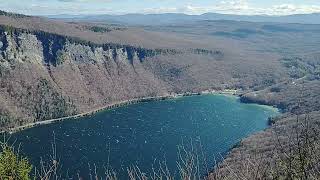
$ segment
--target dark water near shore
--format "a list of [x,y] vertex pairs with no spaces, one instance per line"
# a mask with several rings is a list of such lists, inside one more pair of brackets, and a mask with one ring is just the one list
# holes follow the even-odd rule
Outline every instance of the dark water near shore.
[[[205,95],[203,96],[184,97],[178,99],[136,104],[98,113],[93,116],[51,124],[30,129],[12,135],[11,140],[21,143],[21,150],[35,165],[39,163],[41,158],[48,161],[52,152],[52,144],[55,133],[57,156],[62,166],[60,172],[71,177],[76,177],[77,173],[88,179],[89,163],[92,170],[95,163],[98,168],[98,172],[103,173],[104,167],[109,165],[120,174],[125,174],[127,168],[131,165],[138,165],[143,172],[152,173],[152,166],[157,168],[159,161],[165,162],[172,173],[176,172],[178,145],[184,145],[188,150],[191,146],[201,155],[200,159],[205,161],[209,168],[213,167],[214,161],[223,155],[242,138],[267,127],[267,118],[278,114],[277,110],[269,107],[250,104],[241,104],[238,98],[230,96],[214,95]],[[205,165],[200,164],[201,173],[205,174],[207,170]]]

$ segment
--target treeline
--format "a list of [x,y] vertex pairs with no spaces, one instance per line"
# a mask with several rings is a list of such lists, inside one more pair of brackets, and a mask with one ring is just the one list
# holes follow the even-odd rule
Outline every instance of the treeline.
[[212,179],[220,179],[219,177],[223,177],[222,179],[240,179],[257,180],[273,179],[280,180],[284,179],[315,180],[320,178],[320,141],[319,114],[312,113],[293,117],[284,118],[276,120],[271,128],[254,136],[258,136],[246,139],[240,143],[240,145],[234,149],[224,162],[216,166],[215,170],[208,176]]
[[34,92],[31,93],[33,93],[33,97],[35,101],[34,104],[34,110],[35,116],[37,121],[41,121],[50,119],[54,119],[67,116],[74,115],[78,112],[75,106],[72,101],[68,100],[67,100],[57,92],[53,90],[53,89],[50,84],[46,79],[40,79],[38,84]]
[[110,32],[115,30],[119,31],[123,31],[127,29],[123,27],[112,27],[96,26],[84,26],[89,30],[94,32],[101,33]]
[[14,13],[2,11],[0,9],[0,15],[5,16],[16,18],[21,18],[30,17],[32,16],[29,16],[21,14]]
[[[285,179],[316,180],[320,178],[320,145],[319,126],[314,126],[311,124],[320,120],[314,120],[307,115],[304,117],[298,117],[294,123],[290,122],[293,126],[284,131],[283,126],[273,127],[272,131],[272,145],[273,151],[266,155],[260,153],[258,148],[253,150],[254,155],[238,154],[237,161],[231,161],[230,158],[225,159],[223,163],[216,164],[215,169],[211,172],[207,168],[208,174],[204,174],[200,170],[203,165],[206,166],[206,159],[199,149],[195,147],[178,146],[177,173],[173,173],[167,167],[165,163],[160,163],[159,169],[151,165],[154,173],[148,174],[143,172],[138,166],[134,165],[126,167],[127,179],[134,180],[138,179],[143,180],[151,179],[153,180],[170,179],[193,180],[199,180],[203,179],[212,180],[240,179],[253,180],[264,180],[268,179],[281,180]],[[52,144],[53,150],[50,161],[41,161],[39,167],[33,166],[29,163],[27,158],[23,156],[11,146],[6,143],[1,143],[0,154],[0,177],[6,179],[20,179],[24,180],[35,179],[63,179],[73,177],[77,177],[77,179],[82,179],[86,177],[90,179],[100,180],[104,179],[109,180],[115,180],[119,179],[119,174],[109,166],[103,167],[99,167],[89,164],[89,174],[84,175],[79,172],[78,175],[72,174],[65,175],[61,174],[61,167],[65,167],[59,161],[56,151],[55,139]],[[235,149],[243,148],[241,144],[235,147]],[[104,169],[102,174],[100,169]],[[120,176],[125,177],[125,173]]]
[[7,92],[10,97],[15,99],[15,102],[19,108],[20,107],[23,113],[29,113],[30,118],[28,119],[20,117],[17,113],[14,118],[8,111],[7,107],[0,107],[0,130],[6,130],[9,128],[25,125],[27,123],[46,120],[59,118],[74,115],[79,113],[73,101],[69,98],[61,95],[53,86],[50,81],[43,78],[39,78],[36,84],[32,85],[28,85],[24,84],[22,87],[17,87],[11,84],[11,82],[0,82],[3,86],[5,83],[5,87],[3,90]]
[[298,79],[299,78],[307,77],[308,78],[311,80],[317,79],[320,80],[320,62],[318,61],[309,61],[301,57],[291,57],[289,58],[285,58],[281,59],[282,64],[289,70],[290,77]]

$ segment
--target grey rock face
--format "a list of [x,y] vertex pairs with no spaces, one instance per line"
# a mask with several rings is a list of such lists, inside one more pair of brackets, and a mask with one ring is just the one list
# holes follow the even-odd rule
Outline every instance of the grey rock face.
[[[0,39],[1,44],[0,51],[1,56],[0,63],[0,84],[2,88],[0,95],[0,116],[11,120],[4,125],[8,126],[16,126],[16,119],[20,119],[22,123],[52,119],[89,111],[117,101],[141,97],[161,95],[167,93],[166,85],[161,85],[163,82],[156,77],[142,64],[142,59],[156,53],[150,53],[154,50],[146,50],[129,46],[115,45],[93,45],[89,43],[75,41],[61,36],[36,32],[17,32],[13,33],[3,32],[0,33],[4,37]],[[149,55],[143,54],[148,51]]]

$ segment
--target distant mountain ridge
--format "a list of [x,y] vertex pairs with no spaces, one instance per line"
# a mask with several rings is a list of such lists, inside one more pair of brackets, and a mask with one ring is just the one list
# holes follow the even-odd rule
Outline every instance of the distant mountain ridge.
[[103,22],[124,24],[131,25],[159,25],[180,24],[197,21],[206,20],[230,20],[237,21],[260,22],[266,22],[289,23],[314,24],[320,24],[320,13],[306,14],[299,14],[283,16],[254,15],[239,15],[225,14],[211,13],[207,13],[200,15],[190,15],[179,13],[166,13],[162,14],[136,14],[114,15],[59,15],[50,15],[46,17],[57,19],[62,19],[76,21],[86,21]]

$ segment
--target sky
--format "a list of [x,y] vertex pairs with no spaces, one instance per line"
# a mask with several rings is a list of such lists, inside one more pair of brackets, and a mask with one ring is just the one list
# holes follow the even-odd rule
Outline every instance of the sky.
[[255,15],[259,14],[268,15],[282,15],[297,14],[320,13],[320,0],[0,0],[0,8],[1,10],[25,14],[32,15],[47,15],[68,14],[72,15],[91,14],[116,14],[141,13],[145,14],[162,13],[174,13],[197,14],[201,14],[209,12],[229,14],[234,14]]

